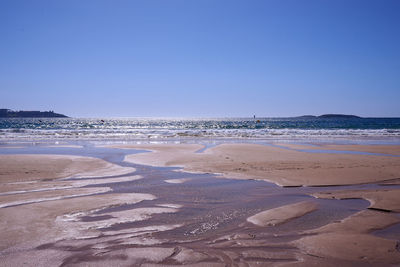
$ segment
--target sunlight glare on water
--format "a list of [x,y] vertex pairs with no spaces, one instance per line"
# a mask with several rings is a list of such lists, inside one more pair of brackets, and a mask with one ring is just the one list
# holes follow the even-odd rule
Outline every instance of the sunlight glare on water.
[[48,139],[91,140],[107,139],[116,140],[170,139],[207,138],[264,139],[279,140],[300,139],[359,138],[357,139],[400,140],[400,118],[365,118],[341,119],[293,118],[233,118],[211,119],[176,119],[139,118],[91,119],[61,118],[14,118],[12,119],[0,119],[0,140],[43,140]]

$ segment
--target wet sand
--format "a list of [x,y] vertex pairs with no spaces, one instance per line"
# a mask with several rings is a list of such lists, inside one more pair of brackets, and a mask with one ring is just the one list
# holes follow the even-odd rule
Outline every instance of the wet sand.
[[[9,266],[181,266],[377,266],[400,265],[400,256],[398,241],[373,235],[379,229],[386,230],[399,223],[399,202],[397,185],[399,158],[382,156],[333,154],[322,155],[288,150],[272,146],[240,144],[215,146],[197,154],[203,145],[167,145],[124,145],[111,148],[63,147],[47,147],[44,155],[34,155],[38,150],[34,147],[25,147],[21,153],[33,152],[28,155],[16,155],[18,149],[7,149],[7,155],[0,155],[1,184],[0,203],[0,263]],[[316,187],[281,187],[266,181],[282,185],[337,185]],[[134,154],[133,147],[154,152]],[[100,155],[99,159],[77,155]],[[184,170],[165,166],[182,166]],[[382,181],[393,181],[381,187]],[[220,173],[224,176],[216,176],[212,173]]]

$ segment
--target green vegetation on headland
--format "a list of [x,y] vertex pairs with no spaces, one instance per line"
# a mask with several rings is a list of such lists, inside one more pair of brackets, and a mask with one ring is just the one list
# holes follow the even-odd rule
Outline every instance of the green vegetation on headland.
[[68,116],[62,114],[54,113],[54,111],[13,111],[9,109],[0,109],[0,118],[51,118],[55,117],[64,118],[68,118]]
[[354,115],[336,114],[326,114],[318,116],[310,115],[306,115],[297,117],[295,118],[313,119],[357,119],[361,118],[361,117]]

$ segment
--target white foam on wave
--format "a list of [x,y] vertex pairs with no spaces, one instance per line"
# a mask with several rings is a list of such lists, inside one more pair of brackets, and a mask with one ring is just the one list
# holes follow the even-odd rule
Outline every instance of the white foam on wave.
[[313,121],[290,119],[264,119],[258,124],[253,120],[243,119],[145,119],[109,119],[105,120],[95,119],[81,119],[47,120],[40,123],[30,120],[19,122],[18,126],[14,120],[9,128],[0,129],[0,140],[45,140],[49,139],[57,140],[155,140],[195,138],[227,138],[250,139],[258,138],[269,139],[348,138],[395,138],[400,139],[400,129],[396,129],[400,122],[395,119],[370,119],[355,121],[353,125],[346,121]]
[[4,132],[0,136],[0,140],[45,140],[49,139],[56,140],[99,140],[103,139],[120,140],[147,140],[151,139],[192,138],[234,138],[247,139],[254,138],[277,139],[320,138],[358,138],[400,138],[400,130],[396,129],[379,129],[375,130],[367,129],[352,130],[344,129],[319,129],[315,130],[297,129],[211,129],[199,131],[197,130],[167,130],[158,131],[141,129],[133,132],[109,131],[97,131],[93,132],[76,130],[63,131],[49,130],[34,130],[23,132]]

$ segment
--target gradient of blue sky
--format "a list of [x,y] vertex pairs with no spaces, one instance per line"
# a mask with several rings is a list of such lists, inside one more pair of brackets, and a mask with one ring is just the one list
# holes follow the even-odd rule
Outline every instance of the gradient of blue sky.
[[285,116],[330,113],[348,113],[366,116],[400,116],[400,0],[259,0],[145,0],[141,1],[103,0],[34,1],[2,0],[0,4],[0,105],[7,108],[33,110],[52,110],[76,117],[157,116],[221,117],[250,116]]

